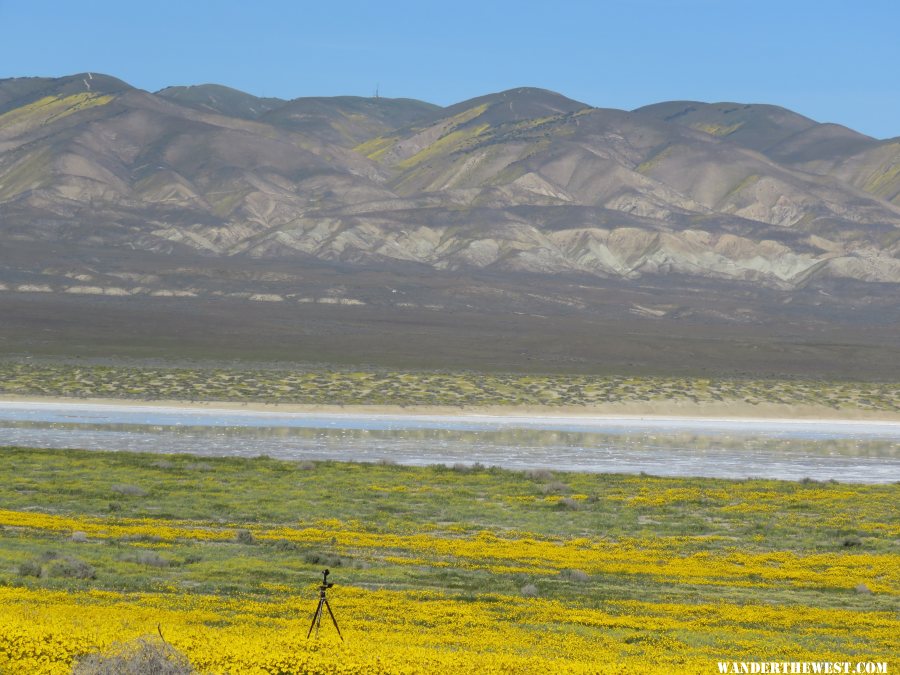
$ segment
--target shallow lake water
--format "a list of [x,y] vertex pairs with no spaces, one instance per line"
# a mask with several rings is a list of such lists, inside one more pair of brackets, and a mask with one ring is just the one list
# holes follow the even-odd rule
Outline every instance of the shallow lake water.
[[0,402],[0,445],[195,454],[210,456],[265,456],[294,460],[388,461],[414,465],[480,463],[508,468],[651,474],[663,476],[754,477],[880,483],[900,481],[900,427],[899,423],[651,418],[524,417],[321,414],[83,404]]

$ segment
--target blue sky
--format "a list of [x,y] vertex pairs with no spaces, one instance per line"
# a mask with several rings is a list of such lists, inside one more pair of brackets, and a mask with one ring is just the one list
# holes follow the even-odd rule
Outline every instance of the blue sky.
[[419,98],[443,105],[516,86],[544,87],[596,106],[628,109],[659,101],[677,99],[774,103],[822,121],[838,122],[878,137],[900,136],[900,2],[883,0],[846,1],[756,0],[745,2],[706,0],[626,0],[583,2],[552,1],[352,2],[157,0],[150,2],[91,0],[0,0],[0,77],[35,75],[55,76],[84,71],[105,72],[152,91],[174,84],[220,83],[259,95],[289,98],[307,95],[371,95],[378,84],[382,96]]

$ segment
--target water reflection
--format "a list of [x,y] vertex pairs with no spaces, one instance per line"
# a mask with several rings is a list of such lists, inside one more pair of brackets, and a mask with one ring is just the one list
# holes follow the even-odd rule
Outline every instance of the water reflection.
[[819,427],[815,433],[762,427],[749,434],[741,424],[708,428],[667,428],[658,426],[631,428],[624,422],[587,431],[577,423],[572,429],[521,428],[508,425],[462,424],[462,428],[407,427],[402,424],[385,425],[383,419],[366,429],[366,418],[307,418],[302,426],[285,426],[277,416],[262,419],[272,426],[260,426],[260,418],[251,416],[254,424],[184,424],[190,418],[180,417],[182,423],[150,423],[118,422],[81,415],[52,415],[53,421],[26,415],[0,415],[0,444],[40,447],[71,447],[206,455],[251,456],[264,455],[286,459],[389,460],[404,464],[479,463],[515,468],[539,468],[601,472],[642,472],[670,476],[767,477],[794,480],[805,478],[859,482],[890,482],[900,480],[900,437],[832,430],[830,436]]

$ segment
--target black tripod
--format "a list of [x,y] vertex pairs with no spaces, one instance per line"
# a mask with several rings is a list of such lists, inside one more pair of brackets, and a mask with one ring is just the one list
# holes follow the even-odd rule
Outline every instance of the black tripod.
[[319,587],[319,600],[307,637],[308,640],[314,628],[317,636],[319,631],[323,610],[323,606],[327,609],[333,623],[341,640],[343,639],[337,622],[326,597],[326,593],[327,589],[332,588],[335,583],[327,583],[327,577],[330,572],[327,568],[323,572],[323,579],[322,583]]

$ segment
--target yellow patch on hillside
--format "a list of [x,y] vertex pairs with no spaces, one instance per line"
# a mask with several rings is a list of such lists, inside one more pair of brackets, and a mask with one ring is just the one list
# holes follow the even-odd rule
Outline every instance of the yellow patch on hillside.
[[465,129],[458,129],[447,134],[414,155],[398,163],[398,168],[405,169],[411,168],[420,164],[435,156],[456,151],[461,149],[489,129],[490,124],[483,124],[476,127]]
[[54,158],[52,149],[46,147],[38,151],[27,155],[7,170],[3,178],[3,183],[0,187],[0,199],[8,199],[26,190],[35,189],[45,184],[52,173],[52,165]]
[[451,127],[456,127],[472,120],[484,113],[488,108],[488,104],[485,103],[466,110],[450,118],[449,121]]
[[709,123],[699,123],[691,125],[691,128],[719,137],[727,136],[733,133],[743,126],[745,122],[738,122],[732,125],[724,125]]
[[743,179],[736,185],[729,190],[721,199],[719,203],[722,203],[729,198],[740,193],[747,188],[759,181],[761,177],[757,174],[750,174]]
[[370,159],[377,161],[382,155],[396,143],[398,137],[385,137],[379,136],[362,143],[353,148],[354,151],[363,155]]
[[[434,143],[412,156],[404,160],[397,165],[400,168],[409,168],[418,164],[425,159],[439,153],[448,146],[461,139],[473,135],[473,131],[469,130],[464,132],[456,129],[460,126],[474,119],[484,113],[488,107],[486,103],[466,110],[446,120],[443,124],[447,132]],[[380,136],[364,142],[354,147],[353,150],[375,161],[379,161],[401,139],[396,136]],[[483,125],[474,131],[474,136],[482,133],[490,125]]]
[[0,115],[0,128],[4,128],[19,124],[26,124],[30,127],[45,125],[67,116],[86,109],[106,104],[113,100],[113,96],[87,92],[62,97],[54,96],[48,96]]
[[900,178],[900,160],[895,155],[894,159],[881,165],[877,170],[871,173],[862,187],[865,191],[884,197],[888,197],[896,188],[895,182]]
[[635,170],[639,173],[644,174],[648,172],[656,166],[672,152],[673,146],[669,146],[664,149],[644,162],[637,166]]

